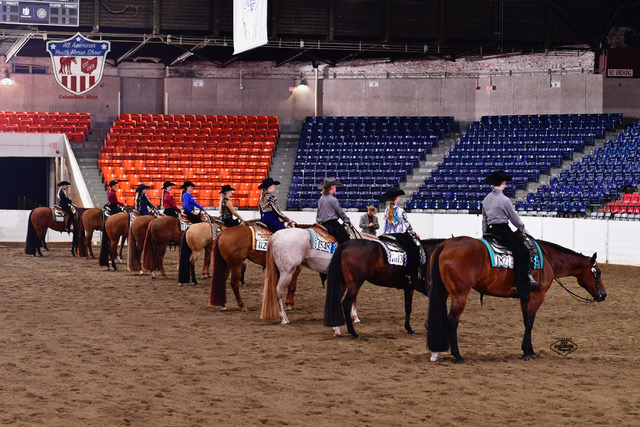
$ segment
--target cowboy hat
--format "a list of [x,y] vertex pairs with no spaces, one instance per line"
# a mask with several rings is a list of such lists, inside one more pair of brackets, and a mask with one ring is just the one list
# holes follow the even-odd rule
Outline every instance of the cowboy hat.
[[497,186],[501,185],[502,182],[507,181],[511,181],[512,177],[508,175],[502,170],[498,170],[493,172],[489,175],[489,176],[485,178],[485,183]]
[[71,183],[67,181],[62,181],[56,186],[71,185]]
[[403,195],[406,193],[401,189],[397,188],[393,187],[395,188],[388,189],[380,198],[380,202],[384,202],[386,201],[395,199],[398,196]]
[[378,209],[375,206],[371,205],[367,207],[367,210],[371,212],[374,215],[378,213]]
[[227,184],[225,185],[224,185],[219,193],[224,193],[230,191],[234,191],[236,190],[229,185]]
[[317,187],[322,190],[322,189],[333,186],[343,186],[343,184],[335,178],[325,178],[322,183]]
[[115,180],[111,180],[108,184],[109,187],[111,187],[119,183],[119,181]]
[[196,185],[190,181],[186,181],[180,188],[182,189],[186,189],[188,187],[196,187]]
[[165,181],[163,184],[163,188],[167,188],[167,187],[176,185],[176,184],[169,181]]
[[273,180],[273,178],[269,177],[267,179],[266,177],[258,187],[258,189],[265,189],[271,186],[272,185],[280,185],[280,182],[278,181]]
[[136,190],[136,192],[140,192],[145,189],[150,189],[151,187],[144,184],[139,184]]

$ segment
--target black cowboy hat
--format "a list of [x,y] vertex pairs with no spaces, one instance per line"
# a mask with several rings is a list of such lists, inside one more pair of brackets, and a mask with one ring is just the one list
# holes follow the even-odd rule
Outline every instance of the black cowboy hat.
[[485,178],[485,183],[490,184],[494,186],[499,186],[502,182],[507,181],[511,181],[512,177],[508,175],[502,170],[497,170],[493,172],[489,175],[489,176]]
[[169,181],[165,181],[163,184],[163,188],[166,188],[170,186],[175,186],[176,184]]
[[317,187],[322,190],[322,189],[333,186],[343,186],[343,184],[335,178],[325,178],[322,183]]
[[404,195],[405,193],[402,189],[394,187],[395,188],[388,189],[380,198],[380,202],[386,202],[386,201],[395,199],[397,196]]
[[280,185],[280,182],[278,181],[273,180],[273,178],[269,177],[267,179],[266,177],[258,187],[258,189],[265,189],[271,186],[272,185]]
[[180,188],[182,189],[186,189],[188,187],[196,187],[196,185],[190,181],[186,181]]
[[136,190],[136,192],[140,192],[145,189],[150,189],[151,187],[144,184],[139,184]]
[[224,185],[219,193],[224,193],[230,191],[235,191],[235,189],[231,187],[231,186],[227,184],[228,185]]
[[109,187],[111,187],[119,183],[119,181],[115,180],[111,180],[108,184]]
[[61,181],[61,182],[57,184],[57,186],[70,185],[71,185],[71,183],[67,181]]

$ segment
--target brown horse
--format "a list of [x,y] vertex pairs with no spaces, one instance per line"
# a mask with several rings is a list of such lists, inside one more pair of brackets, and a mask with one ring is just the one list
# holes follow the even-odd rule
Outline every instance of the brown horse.
[[128,237],[128,248],[127,267],[129,271],[137,272],[141,275],[145,272],[142,270],[141,259],[142,253],[149,224],[156,218],[150,215],[144,215],[146,216],[141,216],[132,221],[129,228]]
[[[410,319],[414,290],[428,296],[429,284],[427,275],[423,274],[424,279],[418,280],[407,287],[405,276],[405,267],[387,263],[385,251],[379,242],[372,240],[357,239],[348,241],[337,247],[329,265],[325,309],[324,326],[336,328],[346,323],[348,331],[355,339],[359,338],[353,326],[353,321],[349,315],[360,288],[364,282],[368,281],[375,285],[400,289],[404,289],[405,311],[405,328],[410,335],[416,335],[410,325]],[[435,249],[445,239],[430,239],[421,241],[427,260]],[[341,300],[346,291],[345,299]]]
[[[212,254],[212,275],[209,302],[209,306],[220,306],[225,310],[226,300],[226,284],[230,274],[232,279],[230,283],[241,311],[248,311],[241,298],[239,290],[244,262],[247,259],[264,267],[266,263],[266,251],[255,249],[252,232],[248,226],[239,225],[224,230],[213,243]],[[288,309],[293,309],[293,295],[301,268],[297,267],[289,287],[286,301]],[[260,227],[265,235],[271,236],[271,232],[264,227]]]
[[[468,237],[456,237],[446,241],[436,249],[431,259],[432,285],[429,302],[427,346],[432,352],[431,361],[439,360],[437,352],[446,351],[451,345],[451,353],[455,358],[456,363],[465,363],[459,352],[457,337],[457,327],[471,289],[477,290],[482,296],[487,295],[506,298],[519,298],[518,293],[513,286],[514,276],[513,269],[493,268],[486,246],[482,241]],[[596,253],[588,257],[555,244],[538,240],[543,256],[543,267],[536,280],[541,284],[525,298],[521,298],[521,302],[525,331],[521,347],[524,353],[523,360],[532,360],[537,357],[531,344],[531,332],[537,311],[544,300],[545,295],[554,279],[571,276],[576,278],[579,285],[588,291],[595,302],[605,301],[606,293],[601,277],[601,272],[596,263]],[[451,307],[447,316],[446,299],[451,295]]]
[[219,234],[225,227],[219,222],[208,223],[204,222],[194,224],[189,227],[184,234],[181,243],[180,249],[178,281],[180,285],[186,284],[192,281],[196,287],[198,284],[195,271],[195,266],[203,249],[205,252],[204,263],[202,273],[203,277],[211,277],[210,269],[212,244]]
[[[114,271],[118,270],[115,263],[117,252],[118,241],[122,238],[123,244],[126,241],[129,230],[130,220],[130,214],[121,212],[108,217],[104,222],[102,230],[101,248],[99,258],[99,266],[107,266],[107,270],[110,270],[109,261],[110,259]],[[123,261],[119,256],[117,259],[121,262]]]
[[155,270],[158,268],[164,278],[167,278],[164,268],[163,261],[167,247],[170,242],[180,242],[184,232],[181,230],[178,218],[170,216],[162,216],[152,221],[149,225],[145,239],[142,255],[142,269],[150,271],[152,279],[156,279]]
[[[98,231],[102,230],[104,222],[102,209],[97,208],[89,208],[83,213],[82,218],[83,226],[85,230],[85,236],[84,240],[85,252],[87,253],[87,257],[95,258],[92,248],[92,244],[91,243],[94,231],[98,230]],[[120,256],[122,256],[123,244],[120,250]]]
[[[25,245],[25,253],[31,255],[35,256],[37,251],[38,255],[42,256],[40,248],[43,243],[46,233],[49,228],[59,232],[65,232],[65,221],[54,221],[51,208],[47,207],[39,207],[32,210],[29,216],[27,227],[27,233]],[[71,253],[74,257],[78,254],[83,257],[86,256],[85,248],[83,244],[85,231],[82,222],[82,216],[85,210],[84,208],[78,208],[78,220],[73,222],[73,235]]]

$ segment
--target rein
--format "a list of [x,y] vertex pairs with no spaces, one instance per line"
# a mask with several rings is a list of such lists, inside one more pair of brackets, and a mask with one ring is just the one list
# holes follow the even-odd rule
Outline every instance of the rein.
[[[543,246],[541,244],[540,248],[547,259],[549,264],[551,267],[554,279],[569,295],[579,302],[587,304],[593,303],[596,299],[590,299],[583,297],[568,289],[559,279],[556,273],[552,262],[550,257],[546,252]],[[598,280],[595,270],[595,266],[592,264],[591,270],[595,280],[596,285],[596,289],[599,289]]]

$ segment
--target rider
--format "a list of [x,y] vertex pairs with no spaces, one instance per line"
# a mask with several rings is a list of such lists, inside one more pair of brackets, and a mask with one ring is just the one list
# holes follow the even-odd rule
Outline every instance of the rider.
[[123,212],[122,206],[125,206],[124,203],[118,201],[117,194],[115,190],[115,186],[119,183],[115,180],[111,180],[108,184],[107,199],[107,204],[106,206],[109,211],[111,215],[121,212]]
[[163,200],[164,214],[168,216],[172,216],[177,218],[179,215],[179,209],[175,202],[174,198],[171,193],[172,187],[176,184],[166,180],[163,184]]
[[140,213],[142,215],[150,215],[151,213],[148,209],[154,210],[156,209],[154,205],[150,202],[147,196],[147,191],[150,187],[144,184],[139,184],[136,190],[137,195],[136,196],[136,208]]
[[384,234],[393,234],[407,252],[407,264],[405,276],[409,284],[421,279],[420,262],[421,248],[420,237],[413,229],[409,221],[405,210],[399,206],[399,202],[400,196],[406,193],[398,188],[391,188],[384,193],[379,201],[384,202],[389,201],[389,205],[385,213],[385,221]]
[[342,243],[350,239],[349,235],[344,226],[338,222],[338,218],[342,219],[345,224],[350,225],[350,219],[342,209],[335,195],[338,186],[344,185],[334,178],[327,178],[317,187],[322,191],[322,195],[318,201],[318,206],[317,211],[316,222],[326,228],[328,232],[336,238],[338,243]]
[[67,214],[65,226],[65,231],[69,232],[73,231],[71,229],[74,218],[72,207],[73,204],[71,199],[68,195],[68,191],[71,184],[67,181],[61,181],[58,185],[58,187],[61,187],[58,193],[58,206]]
[[[227,184],[223,186],[220,192],[221,196],[219,209],[220,211],[220,219],[226,227],[232,227],[245,222],[240,216],[235,210],[232,203],[231,198],[231,193],[236,190]],[[238,217],[234,220],[233,216]]]
[[197,207],[203,210],[205,209],[196,202],[191,194],[191,192],[196,185],[190,181],[186,181],[181,187],[183,189],[181,197],[183,204],[183,210],[187,217],[193,224],[202,222],[201,218],[193,212],[194,208]]
[[262,190],[259,199],[259,207],[261,215],[260,221],[266,225],[273,232],[286,228],[284,227],[283,222],[293,223],[280,209],[278,205],[277,198],[274,193],[275,191],[275,186],[281,183],[269,177],[264,179],[257,188]]
[[[522,301],[526,300],[531,290],[535,290],[539,284],[533,279],[529,266],[529,252],[524,243],[524,237],[530,233],[525,228],[524,224],[515,211],[511,202],[503,193],[507,182],[513,179],[500,169],[493,172],[485,179],[485,183],[493,185],[493,191],[486,196],[482,203],[483,220],[482,227],[483,234],[491,234],[498,237],[513,251],[514,263],[514,283]],[[518,229],[519,233],[512,231],[509,225],[509,221]]]

